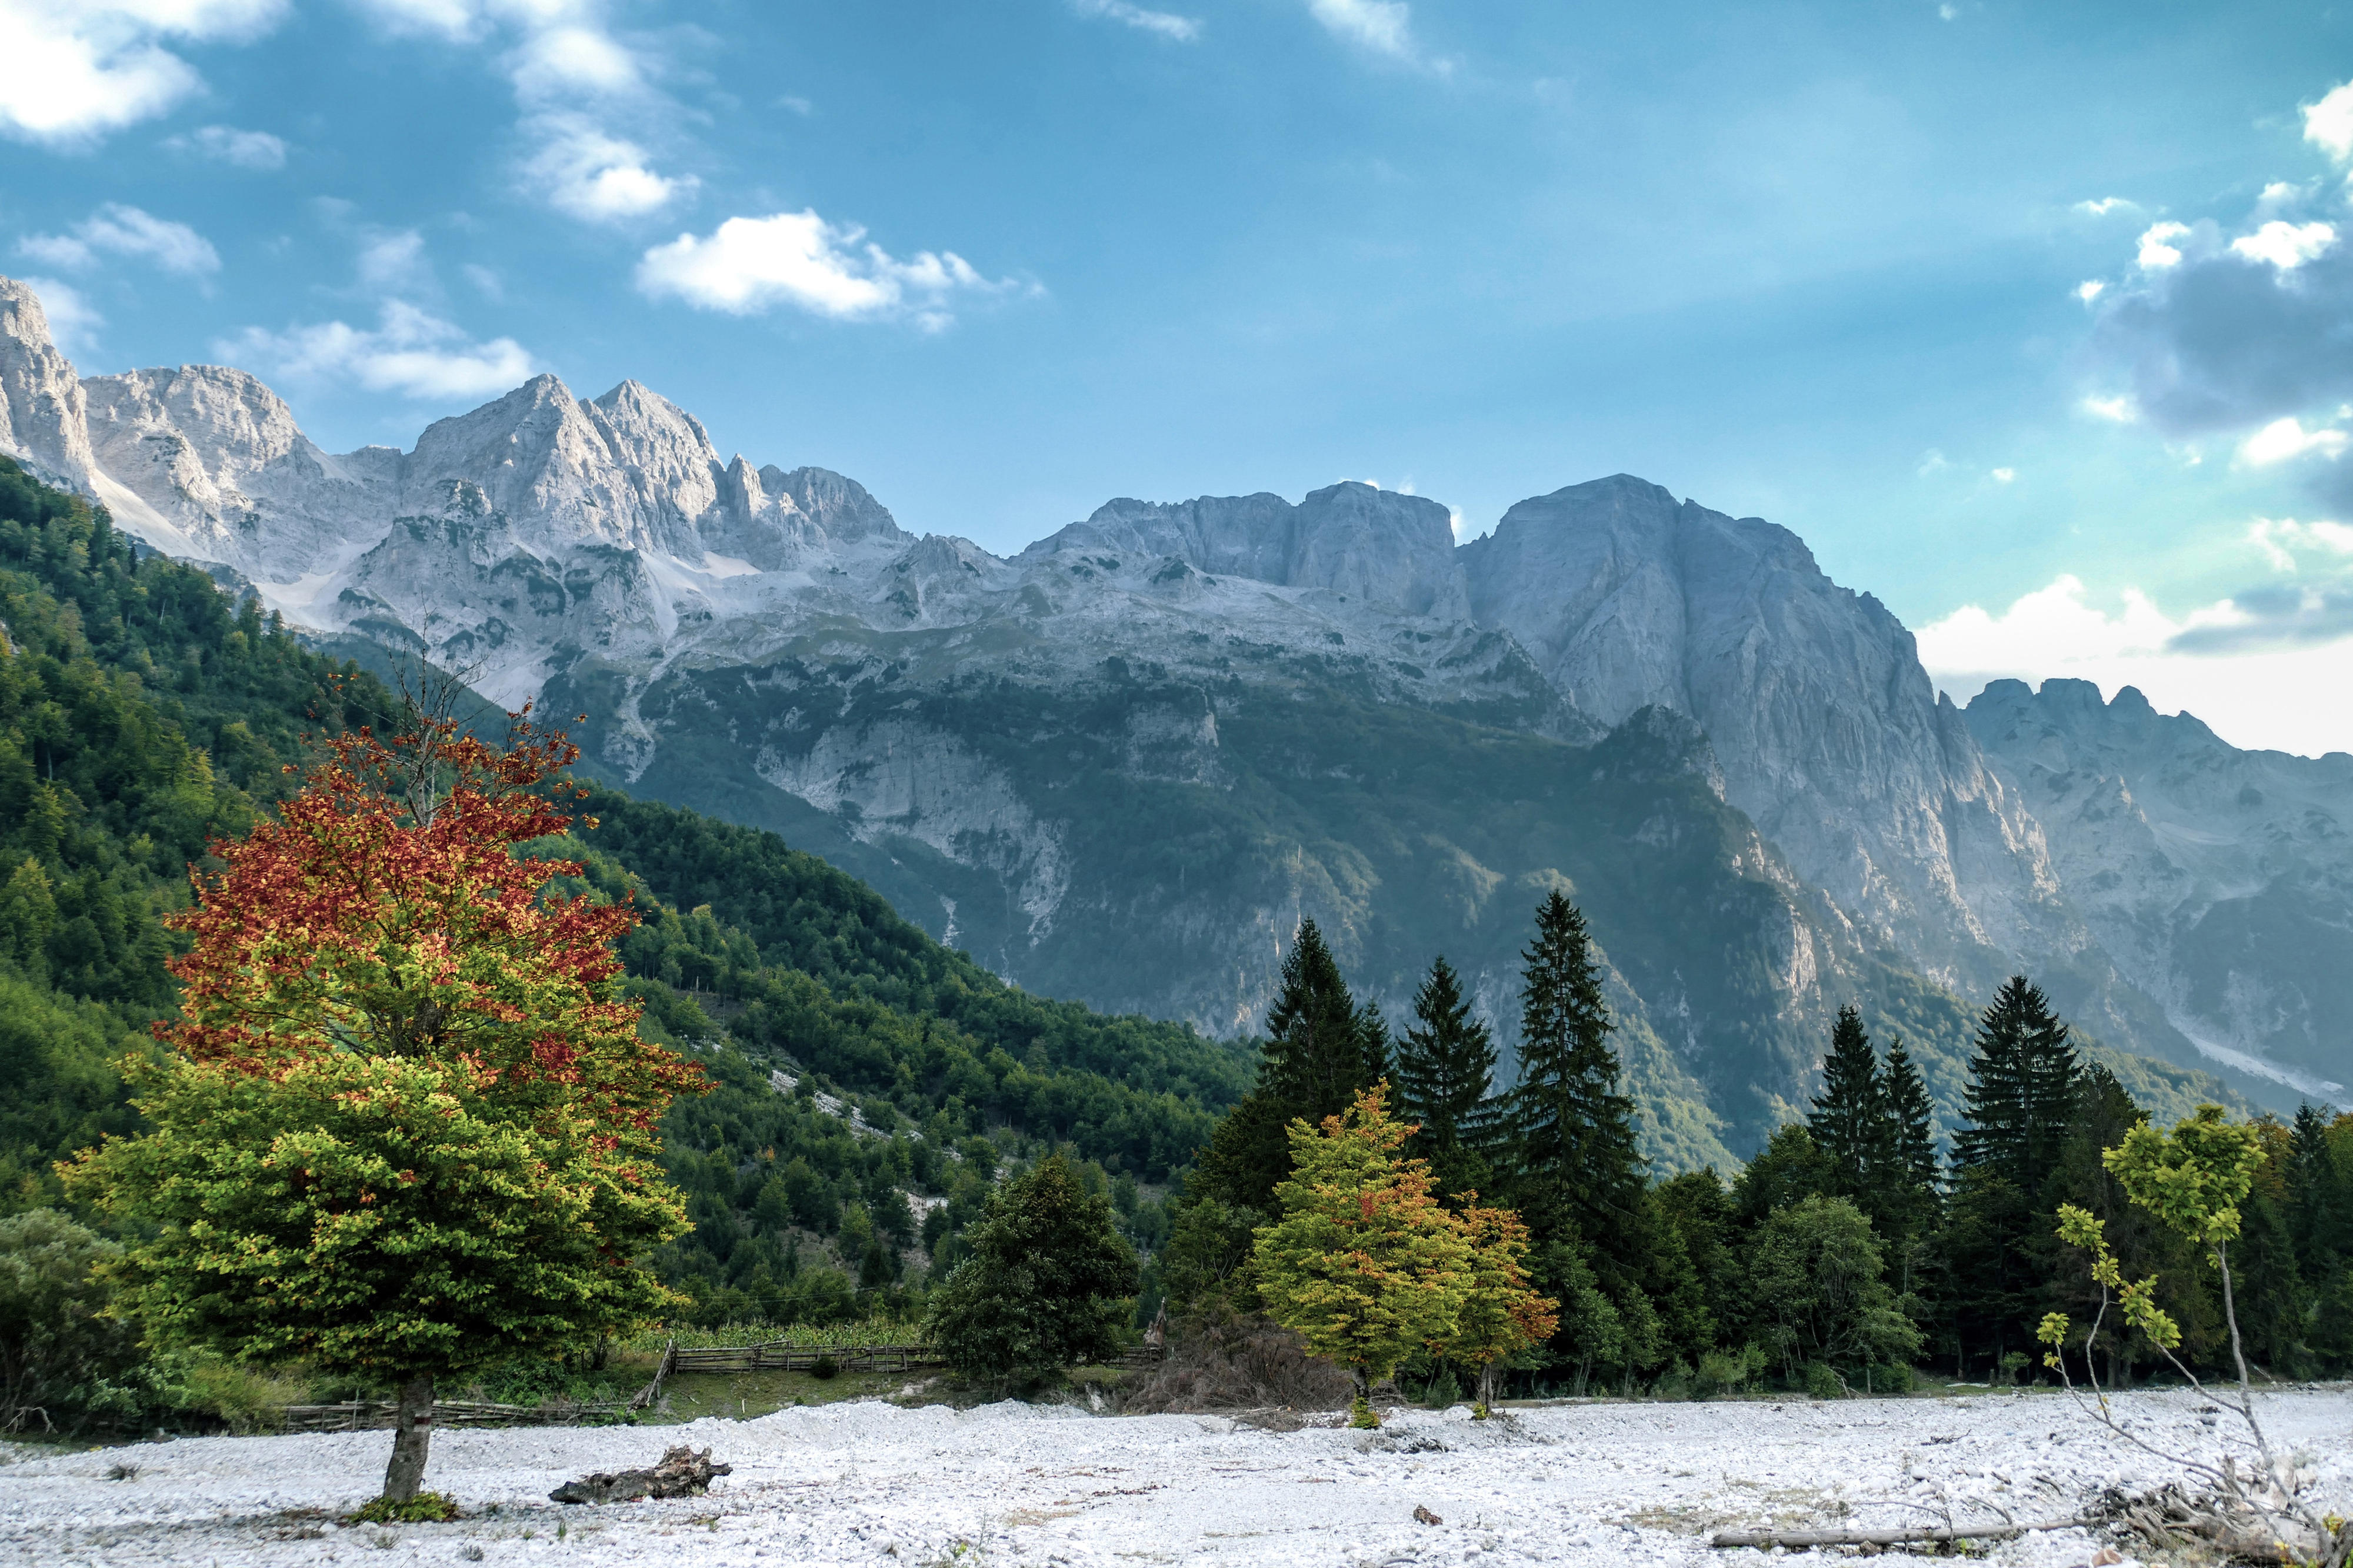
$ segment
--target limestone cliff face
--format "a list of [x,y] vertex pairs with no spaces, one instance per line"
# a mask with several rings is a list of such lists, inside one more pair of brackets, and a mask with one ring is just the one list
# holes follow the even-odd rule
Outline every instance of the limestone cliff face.
[[1492,534],[1462,547],[1474,616],[1515,637],[1569,702],[1607,725],[1654,703],[1689,716],[1706,731],[1724,766],[1728,797],[1875,942],[1899,950],[1947,982],[1974,992],[1999,981],[1999,971],[2090,946],[2083,923],[2067,904],[2036,822],[1985,762],[1962,717],[1932,689],[1909,633],[1876,599],[1833,584],[1795,534],[1757,519],[1733,519],[1623,474],[1518,503]]
[[2231,748],[2191,715],[2159,716],[2137,689],[2126,687],[2108,703],[2088,681],[2052,679],[2036,691],[2018,680],[1995,681],[1968,705],[1967,721],[1988,752],[2014,780],[2047,831],[2058,869],[2108,952],[2201,1048],[2316,1094],[2341,1099],[2353,1067],[2353,756],[2339,752],[2316,759]]
[[18,459],[42,478],[85,491],[92,489],[96,467],[88,438],[84,393],[70,363],[53,345],[45,312],[31,289],[15,280],[0,277],[0,452]]

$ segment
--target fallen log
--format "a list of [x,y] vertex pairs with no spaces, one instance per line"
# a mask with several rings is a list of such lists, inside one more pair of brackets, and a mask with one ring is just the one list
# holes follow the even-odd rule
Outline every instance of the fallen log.
[[1823,1546],[1866,1546],[1883,1547],[1912,1543],[1939,1543],[1958,1541],[1991,1541],[2013,1538],[2029,1533],[2090,1525],[2100,1521],[2083,1518],[2024,1523],[1989,1521],[1977,1526],[1912,1526],[1862,1530],[1784,1530],[1718,1531],[1709,1542],[1715,1548],[1799,1549]]
[[703,1495],[713,1478],[733,1473],[730,1465],[711,1463],[709,1447],[698,1453],[684,1445],[670,1447],[654,1468],[611,1473],[596,1473],[559,1487],[549,1494],[551,1500],[560,1503],[598,1503]]

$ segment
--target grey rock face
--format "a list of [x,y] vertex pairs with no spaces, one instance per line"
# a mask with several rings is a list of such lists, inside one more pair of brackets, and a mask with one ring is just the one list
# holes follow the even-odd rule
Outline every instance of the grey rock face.
[[40,301],[29,288],[15,280],[0,277],[0,451],[18,459],[42,477],[71,488],[90,490],[96,466],[88,440],[84,395],[70,363],[55,349]]
[[1320,588],[1386,611],[1465,620],[1471,613],[1446,508],[1436,501],[1348,481],[1312,492],[1296,507],[1270,493],[1159,504],[1123,499],[1107,503],[1084,522],[1071,525],[1023,552],[1023,559],[1065,551],[1176,558],[1207,574],[1239,576],[1291,586]]
[[1606,725],[1653,704],[1695,719],[1723,763],[1727,797],[1878,942],[1896,949],[1968,994],[1986,989],[2011,966],[2091,945],[2052,870],[2037,823],[1986,764],[1960,716],[1933,690],[1908,631],[1873,598],[1833,584],[1795,534],[1757,519],[1734,520],[1623,474],[1518,503],[1490,535],[1462,547],[1473,616],[1514,636],[1568,700]]
[[2174,1024],[2216,1058],[2282,1079],[2307,1093],[2341,1097],[2353,1068],[2353,756],[2339,752],[2316,759],[2231,748],[2191,715],[2159,716],[2137,689],[2126,687],[2107,703],[2089,681],[2048,679],[2037,692],[2020,680],[1994,681],[1968,705],[1967,721],[1986,750],[2016,782],[2047,832],[2058,870],[2106,950],[2141,988],[2162,1003]]

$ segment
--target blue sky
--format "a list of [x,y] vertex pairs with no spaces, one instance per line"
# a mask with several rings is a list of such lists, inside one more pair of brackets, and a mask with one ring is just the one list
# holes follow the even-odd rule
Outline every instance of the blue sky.
[[1048,0],[670,5],[589,0],[0,0],[0,272],[37,279],[82,371],[221,360],[261,373],[329,448],[396,442],[544,368],[586,396],[634,375],[702,416],[723,450],[857,476],[912,526],[1009,551],[1121,493],[1161,500],[1368,479],[1441,499],[1481,532],[1514,500],[1620,469],[1799,531],[1840,582],[1875,593],[1921,633],[1929,664],[1958,696],[1992,673],[2132,680],[2242,743],[2353,750],[2353,233],[2352,11],[2305,5],[1926,3],[1609,6],[1465,0]]

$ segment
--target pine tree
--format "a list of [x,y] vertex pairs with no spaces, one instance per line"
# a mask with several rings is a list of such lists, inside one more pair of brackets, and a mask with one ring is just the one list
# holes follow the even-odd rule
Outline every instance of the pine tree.
[[949,1276],[933,1300],[928,1327],[947,1359],[965,1375],[997,1380],[1001,1388],[1014,1380],[1049,1377],[1062,1368],[1115,1356],[1139,1281],[1134,1251],[1119,1233],[1110,1198],[1088,1194],[1071,1161],[1058,1152],[1006,1183],[990,1196],[987,1216],[965,1234],[971,1256]]
[[1950,1331],[1964,1361],[1973,1352],[1987,1354],[1997,1365],[2004,1353],[2028,1352],[2033,1330],[2035,1296],[2041,1286],[2040,1240],[2052,1230],[2055,1202],[2047,1193],[2079,1103],[2079,1068],[2065,1025],[2057,1020],[2041,991],[2021,975],[2005,984],[1980,1018],[1966,1094],[1966,1123],[1955,1135],[1956,1185],[1943,1253],[1950,1273],[1947,1296]]
[[1825,1166],[1828,1193],[1852,1200],[1886,1233],[1886,1180],[1895,1154],[1896,1131],[1885,1084],[1858,1011],[1850,1004],[1838,1010],[1831,1047],[1823,1061],[1823,1092],[1813,1100],[1808,1126]]
[[1303,920],[1292,951],[1282,966],[1280,993],[1268,1016],[1260,1085],[1283,1102],[1289,1115],[1314,1122],[1347,1109],[1357,1092],[1381,1079],[1385,1069],[1386,1030],[1377,1010],[1359,1011],[1314,921]]
[[1967,1125],[1956,1137],[1955,1163],[1963,1166],[1990,1165],[2025,1194],[2037,1194],[2054,1163],[2074,1106],[2080,1068],[2064,1024],[2054,1016],[2043,994],[2022,976],[2013,976],[1981,1016],[1966,1095]]
[[[1257,1086],[1218,1125],[1187,1184],[1187,1200],[1213,1201],[1244,1212],[1224,1233],[1229,1251],[1255,1218],[1273,1212],[1275,1189],[1291,1173],[1291,1147],[1284,1131],[1291,1120],[1304,1118],[1312,1123],[1347,1109],[1357,1093],[1380,1080],[1387,1070],[1387,1030],[1377,1005],[1359,1010],[1313,919],[1303,921],[1281,972],[1280,991],[1268,1016]],[[1222,1279],[1227,1270],[1204,1258],[1201,1265]]]
[[1914,1268],[1939,1216],[1940,1163],[1935,1138],[1932,1101],[1922,1077],[1899,1036],[1891,1041],[1883,1072],[1893,1143],[1885,1180],[1894,1195],[1886,1209],[1891,1220],[1891,1264],[1898,1293],[1908,1297],[1914,1287]]
[[1894,1129],[1894,1171],[1906,1186],[1934,1194],[1939,1183],[1939,1161],[1934,1135],[1933,1103],[1922,1077],[1899,1036],[1891,1042],[1884,1068],[1887,1103]]
[[1482,1186],[1489,1181],[1484,1153],[1495,1111],[1491,1094],[1496,1052],[1488,1027],[1473,1016],[1451,966],[1440,955],[1414,998],[1415,1025],[1408,1027],[1397,1048],[1393,1082],[1399,1120],[1419,1124],[1408,1150],[1430,1163],[1440,1193],[1448,1197]]
[[1525,952],[1520,1081],[1509,1099],[1514,1172],[1524,1195],[1523,1209],[1541,1242],[1566,1227],[1599,1240],[1630,1221],[1644,1163],[1637,1145],[1630,1099],[1618,1091],[1620,1064],[1608,1038],[1612,1026],[1582,914],[1556,889],[1538,910],[1536,936]]

